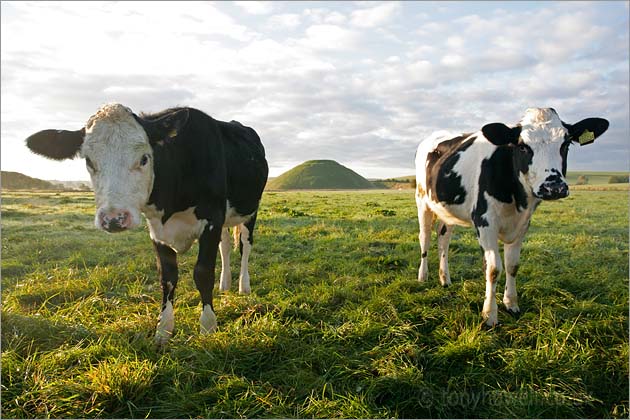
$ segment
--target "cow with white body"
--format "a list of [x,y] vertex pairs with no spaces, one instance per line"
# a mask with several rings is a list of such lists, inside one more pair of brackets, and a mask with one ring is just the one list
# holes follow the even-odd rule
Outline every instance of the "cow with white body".
[[156,341],[161,344],[167,342],[174,330],[173,298],[178,279],[177,254],[186,252],[195,240],[199,240],[199,252],[193,275],[202,303],[200,333],[210,333],[218,327],[212,300],[217,250],[222,256],[220,290],[229,290],[231,281],[229,262],[230,244],[229,227],[234,227],[242,258],[239,285],[240,293],[250,293],[248,263],[259,204],[268,176],[268,167],[263,146],[255,131],[235,121],[227,122],[218,121],[194,108],[174,108],[150,115],[136,115],[130,109],[119,104],[107,104],[89,119],[85,127],[77,131],[43,130],[27,138],[27,145],[33,152],[57,160],[69,159],[78,155],[84,159],[93,184],[97,208],[95,218],[96,227],[109,232],[118,232],[140,226],[142,213],[146,217],[157,257],[158,270],[163,292],[162,306],[156,333]]
[[486,287],[482,316],[489,327],[497,324],[496,282],[502,270],[499,248],[499,240],[503,242],[506,274],[506,283],[503,302],[509,312],[519,313],[515,277],[517,273],[522,242],[530,223],[533,212],[542,200],[553,200],[568,197],[569,189],[565,179],[568,148],[573,143],[588,144],[607,130],[609,122],[600,118],[589,118],[572,125],[563,122],[553,108],[534,108],[527,110],[522,120],[512,128],[500,123],[488,124],[475,133],[458,135],[434,134],[419,145],[416,155],[416,195],[420,232],[421,260],[418,279],[424,282],[428,277],[427,256],[434,217],[438,218],[437,235],[439,258],[439,280],[444,287],[451,284],[448,265],[448,247],[454,225],[474,226],[484,255]]

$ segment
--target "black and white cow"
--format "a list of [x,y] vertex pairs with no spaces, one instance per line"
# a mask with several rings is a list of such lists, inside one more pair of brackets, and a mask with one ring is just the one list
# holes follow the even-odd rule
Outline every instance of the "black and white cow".
[[424,282],[428,277],[427,256],[434,217],[438,217],[437,235],[439,258],[439,279],[443,286],[451,285],[448,264],[449,242],[454,225],[474,226],[484,255],[486,290],[482,315],[488,327],[497,325],[496,282],[502,270],[498,240],[504,242],[506,285],[503,301],[508,311],[519,312],[515,279],[517,273],[521,246],[533,213],[542,200],[552,200],[568,197],[569,189],[565,179],[568,148],[573,142],[583,145],[588,144],[607,130],[609,122],[600,118],[589,118],[572,125],[563,122],[553,108],[535,108],[527,110],[522,120],[512,128],[500,123],[486,124],[481,130],[470,134],[450,135],[443,132],[434,134],[419,145],[416,155],[416,198],[420,230],[421,262],[417,279]]
[[27,139],[27,146],[34,152],[49,158],[60,160],[73,158],[77,155],[84,158],[94,187],[97,208],[95,218],[96,227],[109,232],[118,232],[140,226],[142,212],[146,218],[157,255],[158,270],[163,291],[162,308],[156,332],[156,341],[162,344],[169,340],[174,328],[173,300],[178,278],[177,254],[186,252],[198,238],[199,252],[193,276],[202,300],[201,333],[210,333],[216,329],[217,323],[212,301],[216,255],[220,245],[222,264],[220,290],[229,290],[231,281],[229,264],[230,242],[229,227],[233,227],[242,254],[239,288],[240,293],[250,293],[248,263],[259,204],[268,176],[268,167],[263,146],[255,131],[235,121],[227,122],[218,121],[194,108],[173,108],[155,114],[138,116],[121,104],[107,104],[100,108],[88,121],[84,128],[76,131],[46,130],[34,134]]

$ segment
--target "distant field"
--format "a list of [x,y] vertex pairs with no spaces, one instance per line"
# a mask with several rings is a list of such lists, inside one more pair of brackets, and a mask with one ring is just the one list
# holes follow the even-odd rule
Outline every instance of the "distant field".
[[582,175],[588,177],[588,185],[595,185],[608,184],[610,176],[627,176],[629,172],[606,172],[584,171],[567,171],[567,180],[570,185],[575,185],[579,176]]
[[[250,268],[253,295],[215,292],[219,331],[211,336],[198,336],[199,300],[192,278],[197,246],[180,258],[180,281],[176,297],[176,334],[168,348],[157,351],[152,341],[161,299],[152,247],[146,228],[113,236],[93,229],[94,203],[92,193],[2,191],[2,418],[262,418],[609,418],[628,418],[628,191],[573,191],[568,199],[540,204],[524,245],[517,283],[523,314],[517,319],[500,309],[501,326],[491,330],[483,329],[480,315],[485,289],[480,251],[472,229],[456,228],[451,245],[452,288],[438,287],[435,239],[430,254],[430,281],[422,285],[416,280],[419,257],[417,221],[413,191],[268,192],[264,195]],[[498,286],[497,301],[502,301],[504,276]],[[233,277],[238,276],[238,264],[232,266]]]
[[[609,184],[609,180],[611,176],[628,176],[628,172],[608,172],[586,171],[568,171],[566,176],[569,185],[576,186],[578,179],[578,177],[582,175],[588,177],[587,186],[593,186],[604,187],[612,189],[628,189],[628,183],[621,183]],[[413,184],[415,181],[415,175],[410,175],[391,178],[386,180],[376,180],[378,185],[383,185],[389,188],[399,189],[412,188]],[[585,188],[581,184],[578,188]]]

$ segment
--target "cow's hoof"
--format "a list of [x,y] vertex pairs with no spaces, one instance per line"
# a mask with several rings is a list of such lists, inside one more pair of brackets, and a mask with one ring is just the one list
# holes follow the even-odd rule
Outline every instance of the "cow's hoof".
[[504,300],[503,302],[506,310],[511,313],[516,313],[520,312],[520,309],[518,305],[517,301],[509,300]]
[[154,341],[155,345],[159,348],[163,347],[169,343],[172,334],[167,334],[157,332],[154,338]]
[[518,319],[521,315],[520,308],[519,310],[518,306],[515,308],[506,308],[507,312],[513,317]]
[[485,321],[484,324],[486,327],[491,329],[499,325],[498,321],[498,317],[496,313],[492,314],[492,313],[488,314],[484,313],[482,315]]
[[251,292],[250,282],[250,278],[248,273],[245,273],[239,277],[239,294],[244,295],[249,295]]
[[205,335],[213,333],[217,328],[217,321],[216,316],[209,304],[203,305],[203,310],[200,319],[200,334]]
[[492,325],[490,325],[486,322],[485,321],[482,325],[482,329],[487,330],[485,331],[490,331],[496,329],[494,328],[498,328],[501,324],[497,323]]

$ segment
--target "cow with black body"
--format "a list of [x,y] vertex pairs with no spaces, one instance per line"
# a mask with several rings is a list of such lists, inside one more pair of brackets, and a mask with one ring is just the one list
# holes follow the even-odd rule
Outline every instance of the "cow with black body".
[[608,120],[597,118],[588,118],[575,124],[564,123],[553,108],[529,108],[520,123],[510,127],[500,123],[488,124],[475,133],[457,135],[436,133],[419,144],[416,155],[416,195],[420,232],[421,260],[418,279],[424,282],[428,277],[427,258],[433,221],[438,217],[437,236],[439,259],[439,281],[444,287],[451,284],[448,263],[449,242],[454,225],[474,226],[484,257],[486,289],[482,316],[489,327],[497,324],[496,282],[502,270],[499,248],[499,240],[503,242],[506,274],[506,283],[503,302],[509,312],[519,313],[515,277],[517,273],[522,242],[530,224],[532,214],[542,200],[554,200],[566,197],[569,193],[566,177],[568,147],[573,143],[583,145],[591,143],[608,129]]
[[218,327],[212,301],[217,251],[222,255],[220,290],[229,290],[231,281],[229,258],[231,246],[228,228],[233,227],[242,257],[239,284],[240,293],[250,293],[248,263],[259,204],[268,177],[268,167],[263,146],[255,131],[236,122],[221,122],[194,108],[175,108],[148,115],[136,115],[130,109],[119,104],[107,104],[100,108],[79,131],[43,130],[27,138],[27,145],[33,152],[55,160],[71,159],[78,155],[84,159],[94,187],[96,204],[95,226],[108,232],[121,232],[141,225],[141,212],[145,216],[157,256],[158,271],[163,292],[162,306],[155,339],[162,345],[171,337],[174,327],[173,301],[178,279],[177,253],[187,252],[195,240],[199,240],[199,252],[193,275],[195,284],[201,296],[202,310],[200,321],[201,333],[211,333]]

